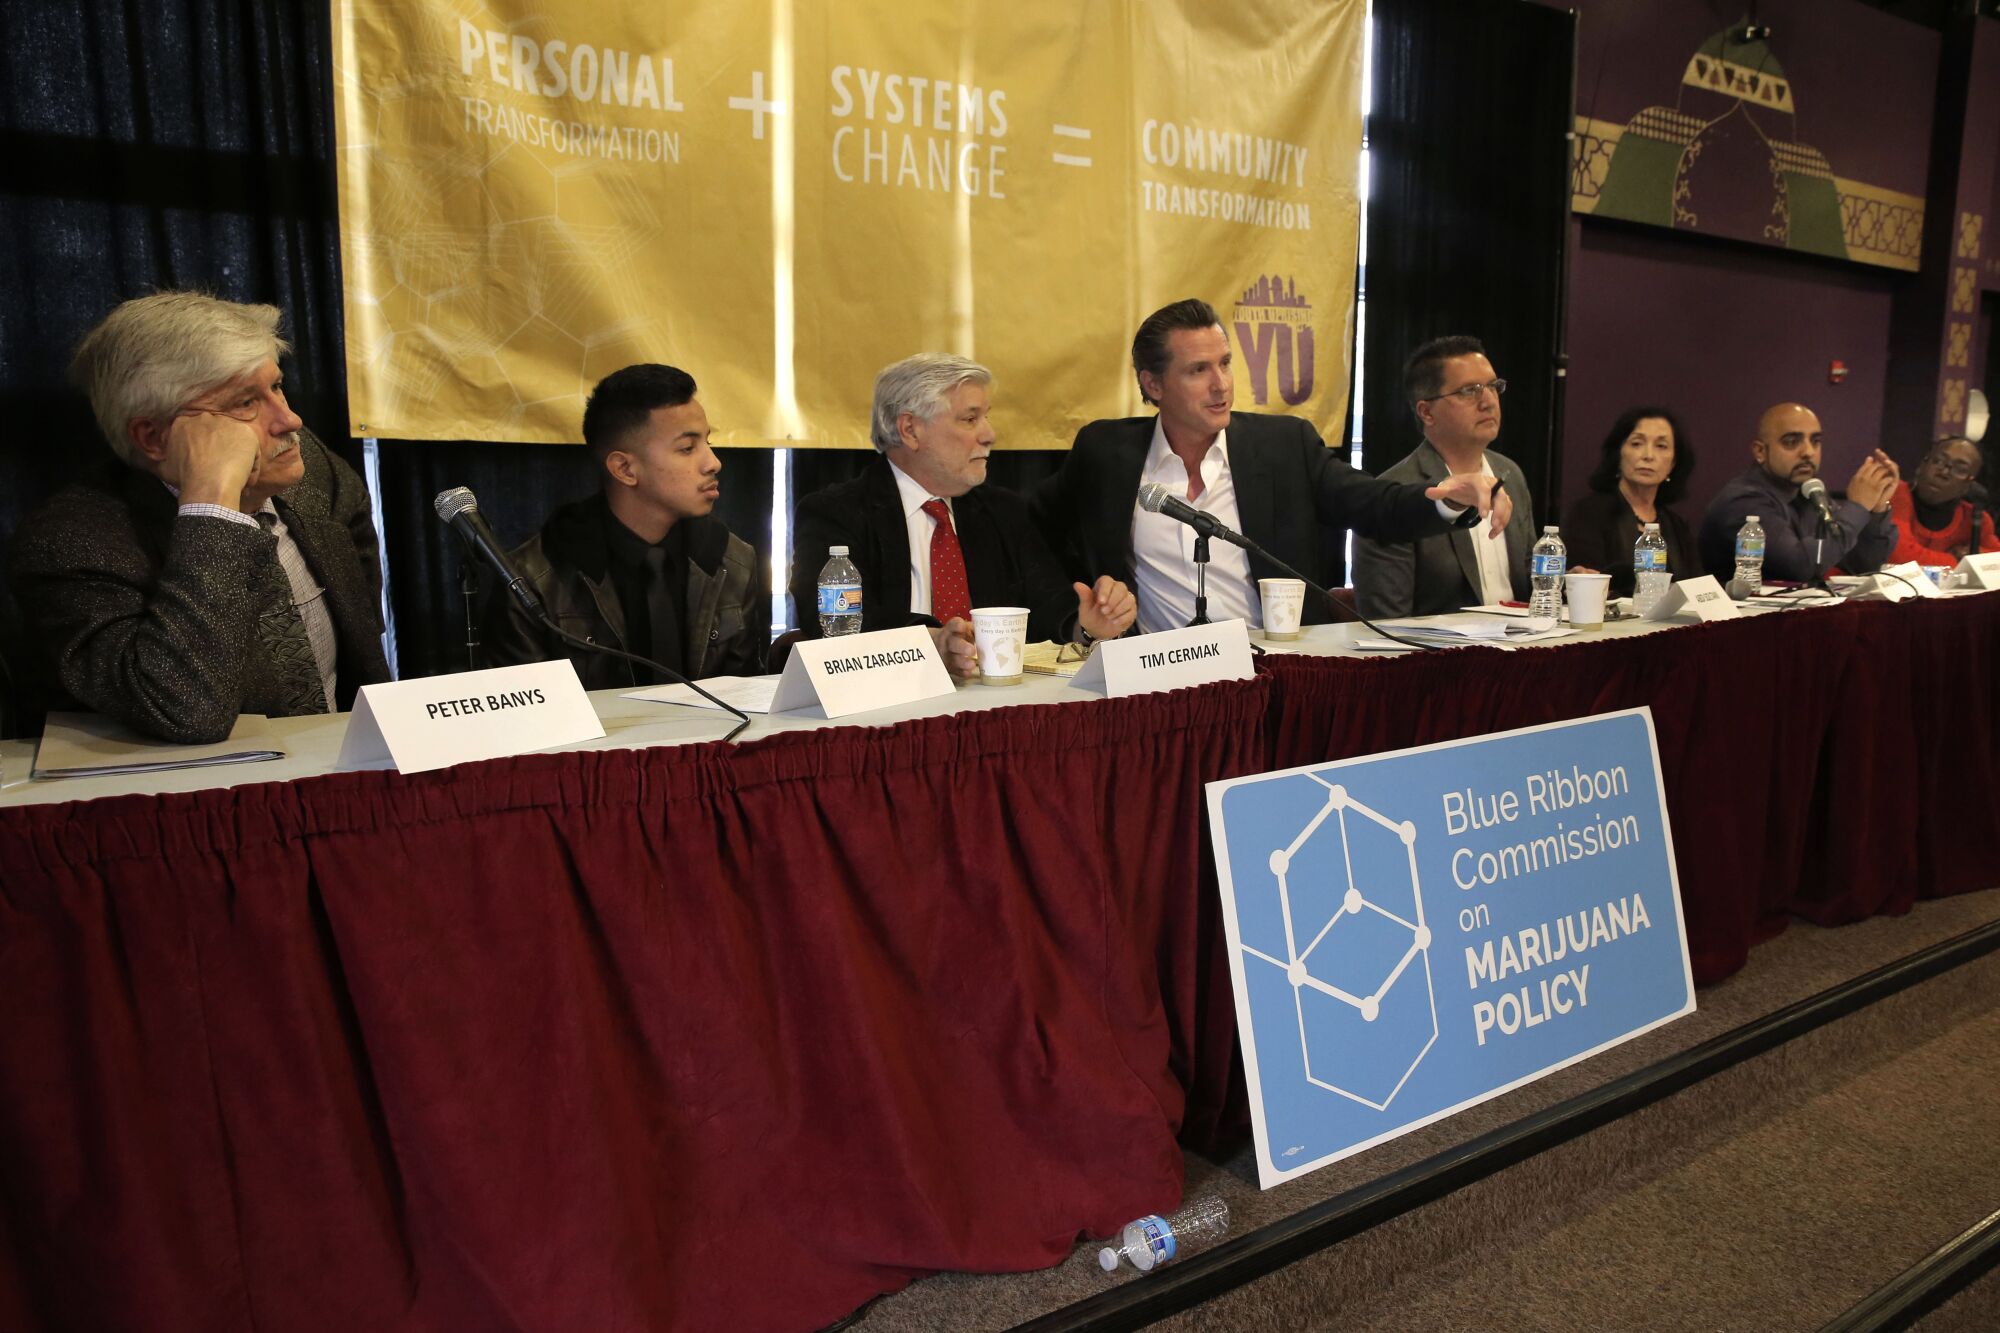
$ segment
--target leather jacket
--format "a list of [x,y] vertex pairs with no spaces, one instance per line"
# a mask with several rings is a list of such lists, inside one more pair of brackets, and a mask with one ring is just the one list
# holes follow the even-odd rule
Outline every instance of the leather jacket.
[[[757,587],[755,552],[714,516],[686,520],[685,658],[690,678],[762,674],[768,645],[768,597]],[[585,640],[627,651],[625,615],[609,573],[609,551],[603,524],[614,521],[602,496],[594,496],[557,508],[540,532],[510,553],[516,569],[533,585],[552,617],[565,631]],[[489,603],[485,621],[485,666],[500,666],[570,657],[586,690],[639,686],[638,667],[621,659],[570,647],[530,619],[502,590]]]

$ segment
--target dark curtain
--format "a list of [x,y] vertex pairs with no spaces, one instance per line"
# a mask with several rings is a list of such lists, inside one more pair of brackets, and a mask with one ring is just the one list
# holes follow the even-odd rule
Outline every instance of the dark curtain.
[[1555,513],[1559,475],[1563,299],[1570,190],[1569,166],[1575,21],[1573,13],[1519,0],[1376,0],[1372,108],[1367,124],[1371,153],[1364,402],[1364,462],[1377,473],[1410,453],[1422,437],[1399,384],[1402,362],[1419,343],[1447,333],[1481,337],[1499,374],[1509,380],[1497,450],[1522,466],[1538,517]]
[[1232,1084],[1234,1011],[1212,859],[1204,843],[1203,783],[1258,770],[1269,687],[1259,679],[1132,699],[971,712],[897,725],[784,734],[752,743],[534,756],[411,777],[368,772],[170,796],[0,810],[0,1325],[37,1329],[808,1329],[934,1270],[1012,1271],[1058,1263],[1081,1230],[1097,1236],[1180,1200],[1184,1141],[1207,1147]]
[[[109,455],[81,394],[66,384],[67,357],[80,335],[118,301],[162,287],[201,287],[231,299],[279,304],[295,351],[285,368],[290,399],[324,440],[356,461],[347,439],[328,61],[330,18],[327,6],[268,6],[247,0],[67,4],[30,0],[0,10],[0,281],[0,407],[11,427],[0,446],[0,549],[28,510]],[[0,592],[0,735],[38,726],[33,700],[15,696],[9,682],[27,654],[11,598]]]

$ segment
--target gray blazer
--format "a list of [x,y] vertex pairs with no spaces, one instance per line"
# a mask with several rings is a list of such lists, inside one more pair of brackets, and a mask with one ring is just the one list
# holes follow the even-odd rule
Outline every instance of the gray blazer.
[[[1485,540],[1483,524],[1473,529],[1457,529],[1411,542],[1384,543],[1356,535],[1353,576],[1358,610],[1367,617],[1437,614],[1480,602],[1478,567],[1472,541]],[[1525,601],[1529,593],[1528,560],[1537,532],[1526,480],[1516,464],[1490,448],[1485,455],[1513,503],[1513,514],[1504,537],[1514,598]],[[1382,480],[1438,485],[1449,477],[1449,468],[1427,439],[1413,453],[1381,473]]]
[[[78,702],[140,731],[177,743],[211,742],[226,737],[238,714],[282,712],[282,692],[258,648],[255,623],[267,588],[259,572],[274,557],[274,539],[262,529],[213,519],[177,517],[177,501],[156,477],[113,460],[86,480],[63,490],[23,522],[16,535],[8,574],[27,629],[63,690]],[[338,707],[348,708],[359,685],[385,681],[377,542],[365,485],[352,469],[302,430],[303,480],[275,500],[287,528],[322,587],[336,632]]]

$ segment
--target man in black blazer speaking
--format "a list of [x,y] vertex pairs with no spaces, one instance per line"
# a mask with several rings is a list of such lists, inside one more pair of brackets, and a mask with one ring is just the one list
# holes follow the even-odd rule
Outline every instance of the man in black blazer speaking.
[[862,577],[864,631],[923,624],[930,626],[948,668],[959,678],[978,674],[968,615],[973,607],[1022,606],[1030,612],[1026,639],[1084,642],[1123,634],[1135,617],[1134,597],[1124,583],[1103,576],[1088,584],[1066,580],[1018,495],[983,485],[995,436],[989,417],[991,372],[974,361],[944,354],[921,354],[889,366],[876,378],[870,435],[880,454],[860,477],[802,498],[797,505],[790,586],[802,626],[810,636],[818,633],[816,582],[832,545],[844,545]]
[[[1156,311],[1141,324],[1132,345],[1132,363],[1142,395],[1159,410],[1156,416],[1094,421],[1080,430],[1063,468],[1035,494],[1035,513],[1051,543],[1066,553],[1074,569],[1092,569],[1135,584],[1141,632],[1178,627],[1191,620],[1195,585],[1192,528],[1136,505],[1141,483],[1157,482],[1323,585],[1327,578],[1320,531],[1347,528],[1386,540],[1409,540],[1475,524],[1492,508],[1488,490],[1467,477],[1428,487],[1373,480],[1334,457],[1308,422],[1294,418],[1232,411],[1234,386],[1228,338],[1214,309],[1191,298]],[[1232,545],[1214,542],[1206,580],[1209,618],[1262,623],[1256,580],[1282,572]],[[1329,609],[1310,598],[1303,614],[1307,624],[1332,619]],[[1503,500],[1492,531],[1502,531],[1509,513]]]

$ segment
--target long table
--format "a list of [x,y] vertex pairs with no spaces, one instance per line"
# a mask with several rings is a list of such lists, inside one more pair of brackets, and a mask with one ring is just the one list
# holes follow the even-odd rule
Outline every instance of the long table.
[[[422,774],[330,773],[340,719],[278,723],[291,755],[275,765],[5,788],[0,805],[0,1328],[813,1328],[928,1271],[1032,1269],[1180,1194],[1180,1145],[1211,1146],[1241,1131],[1241,1074],[1202,804],[1202,784],[1227,776],[1650,704],[1658,730],[1697,978],[1724,976],[1792,913],[1830,923],[1999,882],[2000,596],[1911,605],[1849,605],[1644,635],[1616,628],[1556,648],[1361,659],[1340,626],[1263,659],[1256,680],[1108,702],[1051,679],[1013,691],[978,688],[859,727],[771,717],[728,746],[715,717],[599,696],[611,735],[596,747]],[[22,749],[0,747],[6,778],[19,778]]]

